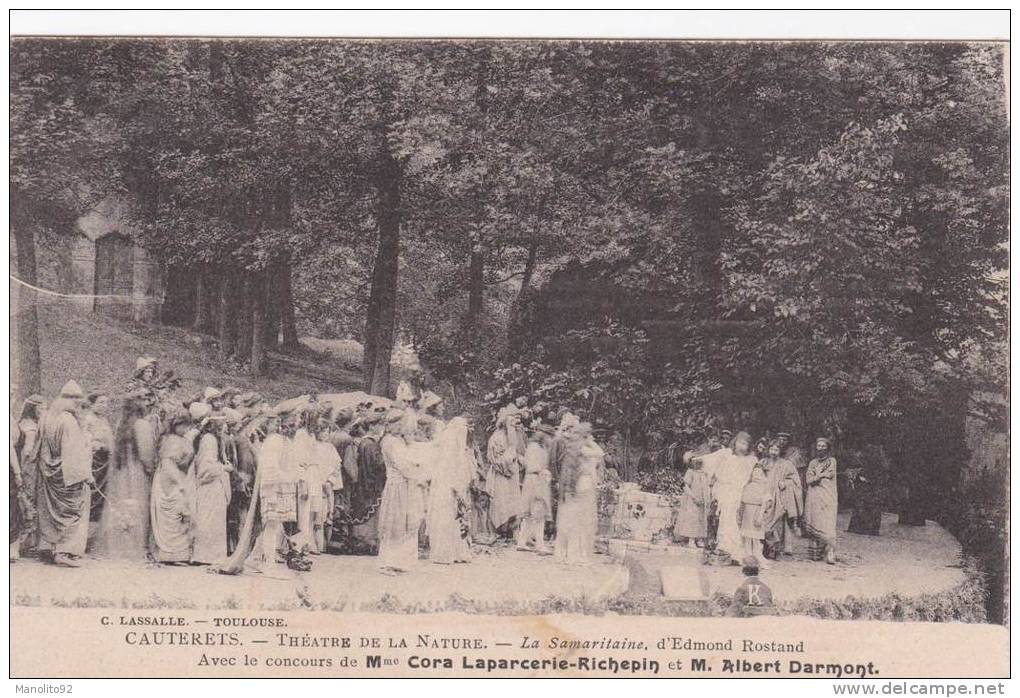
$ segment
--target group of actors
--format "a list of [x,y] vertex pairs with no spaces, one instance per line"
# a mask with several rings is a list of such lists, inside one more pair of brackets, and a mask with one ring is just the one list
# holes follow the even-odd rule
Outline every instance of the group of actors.
[[115,431],[109,422],[110,396],[97,392],[86,393],[76,381],[68,381],[49,405],[41,395],[29,395],[11,424],[10,517],[11,561],[28,552],[61,567],[79,567],[83,556],[148,561],[170,565],[205,565],[227,575],[248,570],[285,576],[310,569],[313,556],[326,552],[335,532],[370,529],[382,573],[408,572],[423,557],[440,564],[470,562],[473,543],[490,545],[499,540],[570,563],[586,563],[594,552],[597,523],[597,485],[603,474],[605,454],[592,437],[591,426],[564,410],[554,426],[533,419],[517,404],[500,409],[486,447],[475,444],[469,417],[443,418],[443,400],[434,393],[401,384],[395,401],[373,397],[345,407],[309,396],[271,406],[257,393],[210,386],[198,395],[180,396],[180,381],[151,357],[140,357],[123,399],[123,414]]
[[693,540],[698,547],[713,547],[717,557],[737,563],[740,559],[755,558],[763,569],[769,566],[769,561],[793,556],[793,539],[798,535],[808,538],[811,559],[835,564],[835,544],[837,532],[837,467],[829,438],[819,436],[814,444],[814,457],[808,462],[799,447],[790,444],[790,433],[780,432],[774,439],[762,438],[755,443],[748,432],[723,430],[718,437],[712,436],[701,447],[683,454],[684,486],[673,532],[675,538],[687,546]]

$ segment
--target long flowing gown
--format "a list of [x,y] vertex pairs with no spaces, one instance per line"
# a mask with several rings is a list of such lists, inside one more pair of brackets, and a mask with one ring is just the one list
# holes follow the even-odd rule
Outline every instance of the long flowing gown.
[[162,562],[186,562],[190,560],[192,550],[190,502],[194,495],[188,490],[195,483],[186,475],[193,456],[192,442],[175,434],[169,434],[163,437],[159,450],[159,464],[154,476],[150,502],[151,524],[155,559]]
[[94,484],[89,518],[93,521],[100,521],[104,509],[105,499],[107,495],[107,481],[113,457],[114,438],[112,429],[108,421],[103,417],[94,413],[87,413],[82,421],[83,429],[90,440],[92,452],[92,472]]
[[423,477],[420,467],[413,461],[407,445],[401,437],[388,434],[381,440],[381,448],[386,467],[386,483],[383,490],[379,513],[379,566],[402,570],[410,569],[418,559],[418,533],[423,517],[421,496],[416,492]]
[[766,472],[762,464],[758,463],[753,467],[748,481],[743,488],[739,510],[739,522],[740,532],[743,537],[758,540],[764,539],[768,525],[768,520],[773,514],[774,499],[771,495],[770,488],[772,484],[770,480],[771,471]]
[[[537,508],[544,510],[543,521],[551,520],[552,513],[551,488],[551,474],[549,470],[549,452],[540,442],[530,441],[526,447],[523,460],[524,468],[524,478],[522,484],[520,501],[521,505],[520,518],[529,518]],[[536,501],[540,503],[536,508]]]
[[523,453],[512,444],[505,427],[501,427],[494,432],[488,441],[487,456],[489,467],[485,480],[485,489],[490,497],[489,513],[494,528],[499,529],[520,513],[521,507],[520,501],[521,495],[520,464]]
[[468,491],[477,467],[474,457],[467,443],[467,427],[464,419],[456,418],[439,434],[435,449],[435,455],[430,462],[428,501],[426,522],[429,542],[429,558],[433,563],[446,564],[457,562],[466,562],[471,559],[467,525],[469,496]]
[[808,534],[830,546],[834,544],[837,534],[837,513],[838,509],[837,484],[837,460],[831,456],[824,459],[813,459],[808,466],[805,479],[808,485],[805,516],[805,528]]
[[792,549],[792,522],[803,515],[803,498],[801,476],[793,462],[785,458],[780,458],[773,462],[768,471],[769,481],[768,494],[772,500],[769,517],[765,522],[767,540],[771,543]]
[[222,562],[227,556],[226,516],[231,493],[228,469],[220,459],[219,444],[216,435],[206,433],[201,436],[193,465],[193,475],[195,483],[194,508],[192,521],[194,542],[191,560],[198,563],[211,564]]
[[557,513],[557,533],[554,552],[559,561],[569,563],[583,563],[589,561],[593,553],[598,524],[597,517],[597,490],[599,466],[604,458],[604,453],[600,447],[589,439],[580,450],[579,462],[575,465],[566,467],[579,467],[573,492],[562,492]]
[[711,496],[708,476],[703,467],[691,465],[683,475],[684,489],[680,501],[679,508],[674,526],[674,538],[706,538],[708,534],[708,519]]
[[316,552],[314,527],[315,509],[322,486],[315,460],[316,440],[306,429],[301,428],[297,430],[285,454],[284,468],[295,475],[297,482],[297,535],[294,539],[299,548],[307,547],[309,551]]
[[148,551],[151,514],[150,507],[150,492],[152,485],[152,476],[156,463],[156,441],[150,420],[139,418],[134,421],[131,434],[135,447],[127,449],[122,458],[117,459],[107,473],[105,494],[106,500],[99,523],[99,533],[96,543],[96,553],[107,558],[144,560]]
[[9,464],[9,540],[10,560],[18,559],[20,551],[21,537],[29,529],[31,518],[34,514],[34,509],[21,505],[26,501],[20,463],[15,445],[20,436],[17,423],[12,419],[10,420],[11,434],[9,451],[10,455]]
[[743,488],[750,478],[751,472],[757,460],[756,456],[750,454],[742,456],[735,454],[730,448],[723,448],[702,457],[702,464],[712,483],[712,494],[717,503],[719,520],[717,538],[717,549],[725,552],[736,559],[744,548],[739,525],[738,516]]
[[326,552],[328,541],[326,537],[326,525],[331,519],[335,493],[343,489],[342,472],[342,459],[335,446],[327,441],[316,441],[314,448],[314,464],[317,471],[318,491],[313,491],[309,494],[313,499],[312,510],[315,550]]
[[40,478],[37,505],[39,520],[39,550],[78,556],[84,555],[87,542],[91,489],[87,483],[91,476],[91,450],[89,442],[77,419],[70,411],[71,407],[57,400],[44,420],[42,426],[39,464]]

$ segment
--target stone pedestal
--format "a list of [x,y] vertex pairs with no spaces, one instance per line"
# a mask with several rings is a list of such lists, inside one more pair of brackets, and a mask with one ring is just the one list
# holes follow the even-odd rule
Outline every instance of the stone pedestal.
[[641,491],[635,483],[624,483],[616,490],[616,501],[612,521],[612,537],[622,539],[645,542],[672,542],[672,527],[675,515],[670,497]]
[[673,600],[698,601],[710,598],[712,590],[706,573],[700,565],[674,565],[661,568],[660,572],[662,587],[662,592],[666,599]]

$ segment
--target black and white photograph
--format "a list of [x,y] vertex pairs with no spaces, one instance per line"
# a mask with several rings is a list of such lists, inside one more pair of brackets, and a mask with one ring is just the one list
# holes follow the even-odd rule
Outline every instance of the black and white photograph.
[[[900,639],[931,631],[941,644],[970,631],[989,645],[982,658],[945,670],[983,677],[1009,674],[1009,284],[1010,134],[1008,41],[819,39],[533,38],[274,36],[271,15],[253,36],[11,36],[9,55],[10,382],[9,583],[12,676],[217,676],[211,651],[235,656],[222,676],[410,675],[422,667],[455,675],[682,675],[704,671],[843,679],[926,675],[928,664],[894,663]],[[885,637],[890,649],[831,656],[841,637]],[[62,641],[32,632],[39,627],[73,626]],[[449,632],[411,629],[452,617]],[[552,618],[603,629],[566,632]],[[662,651],[683,661],[671,672]],[[42,655],[51,641],[68,651]]]

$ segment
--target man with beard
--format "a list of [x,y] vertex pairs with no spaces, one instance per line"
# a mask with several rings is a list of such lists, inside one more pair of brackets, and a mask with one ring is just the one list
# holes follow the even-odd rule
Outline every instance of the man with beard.
[[87,541],[92,479],[92,454],[89,440],[79,423],[78,412],[85,396],[79,384],[72,380],[64,385],[58,398],[53,403],[42,424],[39,466],[41,473],[38,501],[40,552],[58,566],[80,567],[79,558],[84,555]]

